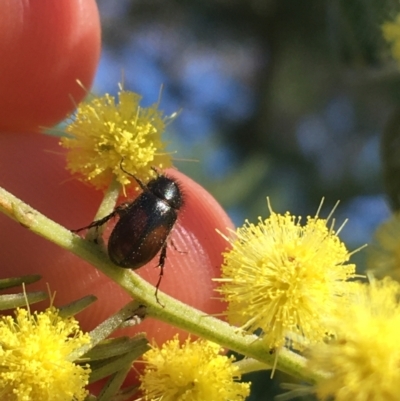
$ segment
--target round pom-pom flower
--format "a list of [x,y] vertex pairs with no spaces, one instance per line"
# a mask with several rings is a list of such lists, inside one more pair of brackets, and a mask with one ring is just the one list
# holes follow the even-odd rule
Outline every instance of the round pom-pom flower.
[[90,343],[90,336],[80,331],[78,323],[73,317],[65,318],[59,317],[57,308],[51,307],[43,312],[31,314],[29,310],[17,308],[15,312],[15,319],[11,316],[0,316],[0,393],[2,401],[24,401],[29,400],[52,401],[68,401],[73,400],[80,401],[84,400],[87,394],[85,387],[88,383],[90,369],[75,364],[68,358],[72,353],[83,345]]
[[336,333],[333,339],[325,344],[317,344],[310,349],[308,366],[312,371],[321,373],[324,377],[315,384],[314,388],[319,400],[351,401],[394,401],[399,399],[400,367],[400,352],[398,335],[400,328],[400,285],[391,279],[387,278],[381,281],[372,281],[370,285],[359,284],[352,303],[337,316],[328,322],[331,329]]
[[234,358],[221,355],[222,349],[219,345],[205,340],[200,339],[193,342],[188,338],[182,346],[176,335],[175,338],[163,344],[161,348],[154,346],[142,356],[146,364],[144,372],[141,378],[141,389],[144,395],[142,399],[144,401],[225,401],[243,401],[249,394],[250,387],[249,383],[241,383],[236,381],[240,376],[239,368],[233,364]]
[[107,94],[101,97],[96,97],[79,105],[73,120],[64,130],[68,136],[61,139],[61,145],[69,150],[67,157],[68,169],[73,173],[77,173],[83,181],[89,182],[98,188],[104,188],[110,183],[113,177],[123,186],[128,185],[133,179],[121,169],[121,162],[125,170],[146,182],[155,177],[155,173],[150,167],[156,167],[163,169],[171,166],[171,156],[165,152],[165,143],[161,140],[161,136],[165,129],[166,121],[172,117],[165,118],[155,105],[148,108],[140,108],[141,95],[120,89],[118,104],[113,96]]
[[214,280],[223,283],[217,290],[229,304],[226,313],[229,322],[251,332],[262,328],[262,338],[269,348],[282,347],[288,339],[290,346],[301,349],[309,343],[322,341],[328,332],[321,322],[324,316],[334,314],[346,304],[346,295],[351,288],[346,281],[355,275],[355,265],[344,263],[349,260],[350,254],[333,229],[327,225],[329,219],[322,219],[317,216],[308,218],[304,227],[300,223],[301,219],[287,213],[283,215],[274,213],[269,205],[271,216],[265,220],[259,219],[257,226],[247,221],[243,227],[237,229],[234,239],[226,239],[232,243],[232,249],[224,254],[224,262],[222,268],[222,278]]

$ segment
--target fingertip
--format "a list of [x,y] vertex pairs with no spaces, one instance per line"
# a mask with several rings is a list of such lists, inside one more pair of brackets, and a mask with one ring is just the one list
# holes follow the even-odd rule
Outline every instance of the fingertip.
[[[50,127],[64,118],[86,94],[91,85],[100,55],[100,22],[96,2],[92,0],[44,0],[40,1],[4,0],[0,2],[0,86],[2,90],[0,101],[0,131],[36,131],[44,127]],[[83,84],[78,85],[77,79]]]

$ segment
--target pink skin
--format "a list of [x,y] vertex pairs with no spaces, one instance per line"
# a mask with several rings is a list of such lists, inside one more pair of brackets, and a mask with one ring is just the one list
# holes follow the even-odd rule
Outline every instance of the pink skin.
[[[98,62],[101,48],[100,37],[100,22],[96,2],[92,0],[1,0],[0,5],[0,84],[1,91],[0,102],[0,132],[9,131],[36,131],[43,127],[50,127],[62,120],[87,93],[84,88],[90,88]],[[77,84],[76,80],[80,80],[83,88]]]
[[[40,127],[49,127],[67,115],[74,107],[71,97],[78,103],[86,93],[74,81],[79,78],[86,88],[90,88],[98,61],[100,48],[100,26],[97,8],[94,0],[24,0],[1,0],[0,5],[0,32],[6,33],[0,36],[0,86],[2,90],[0,101],[0,185],[52,219],[68,228],[78,228],[91,223],[103,194],[71,178],[65,167],[65,151],[59,147],[57,138],[32,133]],[[176,170],[169,170],[168,174],[179,181],[185,196],[185,203],[171,237],[177,249],[186,253],[181,253],[169,246],[161,290],[209,314],[218,314],[224,310],[224,304],[212,298],[217,296],[212,278],[218,276],[222,258],[221,254],[229,245],[215,230],[226,232],[232,223],[217,202],[200,186]],[[84,261],[34,234],[5,216],[0,214],[0,278],[37,273],[44,277],[39,283],[29,286],[28,290],[40,289],[46,291],[46,282],[56,294],[55,305],[62,305],[88,294],[95,294],[99,300],[87,310],[77,316],[84,330],[90,330],[129,301],[129,297],[120,287]],[[179,330],[149,318],[138,330],[144,331],[159,344],[172,337]],[[158,281],[157,258],[136,272],[153,284]],[[123,334],[132,334],[136,329],[126,329]],[[39,306],[44,309],[49,302],[43,302]]]

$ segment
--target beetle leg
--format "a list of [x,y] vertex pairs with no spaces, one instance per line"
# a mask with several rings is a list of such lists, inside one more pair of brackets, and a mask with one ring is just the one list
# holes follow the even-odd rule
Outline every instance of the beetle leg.
[[113,212],[106,216],[101,219],[94,221],[90,224],[87,226],[78,229],[70,230],[71,232],[76,233],[77,233],[86,229],[90,229],[94,227],[99,227],[103,225],[112,218],[116,216],[116,215],[120,215],[123,214],[126,209],[129,205],[129,203],[127,202],[121,204],[115,208]]
[[171,245],[174,249],[176,251],[181,254],[185,254],[189,253],[186,251],[182,251],[177,248],[172,238],[169,240]]
[[158,303],[163,307],[165,306],[161,304],[158,298],[158,291],[164,272],[164,267],[167,254],[167,242],[165,242],[162,247],[161,250],[158,267],[160,268],[160,272],[157,284],[156,283],[156,288],[155,295],[157,302]]

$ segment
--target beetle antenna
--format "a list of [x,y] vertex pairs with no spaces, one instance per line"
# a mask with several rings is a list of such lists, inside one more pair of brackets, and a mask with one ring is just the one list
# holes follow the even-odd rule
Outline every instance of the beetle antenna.
[[153,166],[151,166],[151,168],[157,175],[159,177],[162,175],[157,167]]
[[142,190],[146,190],[147,188],[147,186],[139,179],[134,175],[125,170],[123,166],[124,157],[123,157],[120,162],[120,169],[126,174],[135,179],[135,180],[141,188]]

